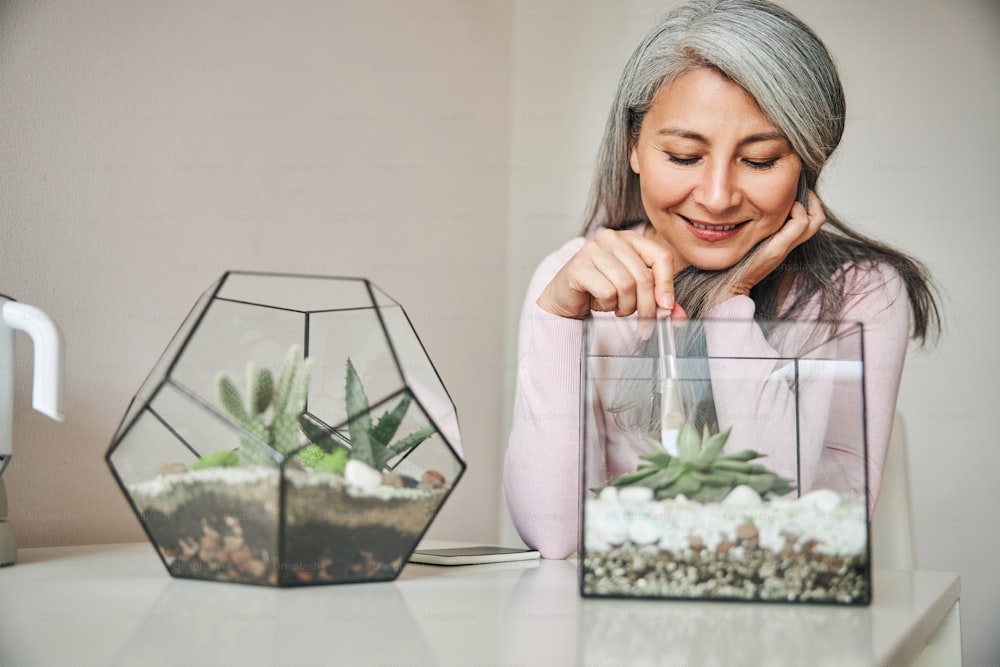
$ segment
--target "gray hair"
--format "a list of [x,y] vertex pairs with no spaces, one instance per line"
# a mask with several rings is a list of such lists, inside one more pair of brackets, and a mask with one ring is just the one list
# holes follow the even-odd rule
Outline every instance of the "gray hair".
[[840,141],[844,130],[845,100],[836,67],[825,46],[809,27],[784,9],[764,0],[696,0],[683,4],[662,17],[646,34],[624,67],[600,147],[585,232],[591,231],[602,225],[620,230],[646,218],[639,193],[638,176],[629,169],[628,153],[644,117],[658,90],[686,71],[700,67],[712,68],[745,89],[773,124],[784,134],[803,164],[799,192],[815,187],[820,171]]
[[[683,73],[697,67],[713,68],[748,92],[768,119],[782,132],[801,161],[798,199],[804,203],[806,189],[815,189],[821,171],[839,143],[844,132],[846,103],[836,66],[824,44],[807,25],[786,10],[766,0],[691,0],[666,14],[652,26],[632,54],[623,71],[598,154],[594,180],[583,234],[602,228],[624,229],[647,220],[641,199],[638,176],[629,167],[629,151],[657,91]],[[911,335],[922,342],[940,331],[941,319],[936,290],[926,266],[904,253],[857,231],[836,217],[824,204],[826,224],[812,237],[792,250],[784,263],[751,290],[757,319],[793,319],[818,295],[820,306],[818,320],[838,321],[849,293],[841,271],[845,265],[884,263],[896,270],[905,284],[913,315]],[[728,270],[710,271],[688,266],[674,278],[677,298],[690,317],[698,318],[731,293],[731,286],[740,283],[764,245],[764,241]],[[795,301],[783,305],[784,288],[795,280]]]

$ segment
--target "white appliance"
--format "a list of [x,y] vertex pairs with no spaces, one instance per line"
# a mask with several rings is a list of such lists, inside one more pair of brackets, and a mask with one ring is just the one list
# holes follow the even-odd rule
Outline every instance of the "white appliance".
[[33,376],[33,408],[57,421],[63,421],[62,398],[63,376],[63,341],[61,331],[50,317],[37,308],[0,295],[0,567],[14,564],[16,557],[16,541],[8,520],[8,505],[2,474],[12,454],[14,398],[14,355],[15,331],[19,330],[29,334],[34,347]]

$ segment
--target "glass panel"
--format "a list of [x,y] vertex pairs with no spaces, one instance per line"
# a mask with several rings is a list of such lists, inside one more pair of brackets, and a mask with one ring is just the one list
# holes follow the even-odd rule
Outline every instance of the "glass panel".
[[640,328],[634,320],[598,317],[588,323],[585,374],[585,442],[581,588],[584,596],[608,596],[806,601],[867,604],[870,598],[867,509],[867,454],[864,426],[862,332],[859,324],[785,323],[707,320],[674,327],[668,322],[645,322]]
[[171,574],[178,577],[267,584],[277,583],[279,508],[279,472],[275,462],[266,458],[253,466],[198,468],[199,455],[210,452],[229,453],[233,448],[250,446],[245,436],[196,398],[176,385],[165,384],[109,454],[109,462],[148,535]]

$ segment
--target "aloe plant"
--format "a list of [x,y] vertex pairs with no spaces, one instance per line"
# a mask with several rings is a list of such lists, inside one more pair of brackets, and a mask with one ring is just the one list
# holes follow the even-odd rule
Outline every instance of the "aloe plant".
[[[376,470],[382,470],[393,458],[414,448],[437,431],[431,425],[392,442],[412,402],[412,397],[406,392],[393,408],[385,412],[378,419],[373,421],[368,397],[352,361],[347,359],[345,396],[348,418],[348,433],[350,447],[337,440],[332,433],[315,423],[311,418],[304,414],[299,417],[300,426],[314,446],[327,455],[335,455],[345,450],[350,459],[362,461]],[[315,454],[307,450],[302,453],[307,459]]]
[[793,482],[774,473],[764,466],[750,462],[764,455],[752,450],[720,455],[729,435],[729,430],[710,435],[707,425],[700,436],[693,425],[686,423],[680,432],[677,441],[677,456],[672,456],[656,439],[644,437],[651,450],[641,456],[643,460],[634,472],[623,474],[610,483],[613,487],[643,486],[653,489],[655,499],[670,498],[682,494],[692,500],[703,502],[716,502],[721,500],[734,488],[741,485],[749,486],[763,497],[783,495],[797,488]]

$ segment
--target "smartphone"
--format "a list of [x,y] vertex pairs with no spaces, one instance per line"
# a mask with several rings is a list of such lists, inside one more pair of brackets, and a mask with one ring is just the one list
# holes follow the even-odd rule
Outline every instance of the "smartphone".
[[417,549],[411,555],[408,561],[416,563],[438,565],[466,565],[530,560],[539,559],[540,555],[538,551],[526,548],[516,548],[487,545],[429,549]]

